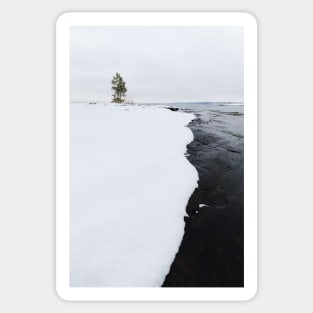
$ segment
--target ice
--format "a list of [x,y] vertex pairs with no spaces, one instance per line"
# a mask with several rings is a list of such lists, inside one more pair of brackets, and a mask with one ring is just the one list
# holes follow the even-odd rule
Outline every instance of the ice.
[[184,218],[189,197],[197,186],[198,173],[185,157],[186,145],[194,139],[192,133],[186,126],[194,117],[193,113],[173,112],[163,108],[152,106],[143,107],[132,105],[97,104],[92,106],[80,103],[71,103],[70,132],[70,283],[71,287],[154,287],[161,286],[181,243],[184,231]]

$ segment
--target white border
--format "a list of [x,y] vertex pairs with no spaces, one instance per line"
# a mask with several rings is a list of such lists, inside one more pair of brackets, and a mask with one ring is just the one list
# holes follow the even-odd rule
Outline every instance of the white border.
[[[65,300],[100,300],[123,301],[152,300],[192,301],[223,300],[248,300],[254,297],[257,291],[257,24],[255,18],[247,13],[98,13],[65,13],[58,18],[56,26],[56,161],[56,287],[58,295]],[[245,113],[244,120],[244,179],[245,183],[244,190],[244,288],[69,288],[69,164],[69,52],[69,32],[70,26],[244,26],[244,106]]]

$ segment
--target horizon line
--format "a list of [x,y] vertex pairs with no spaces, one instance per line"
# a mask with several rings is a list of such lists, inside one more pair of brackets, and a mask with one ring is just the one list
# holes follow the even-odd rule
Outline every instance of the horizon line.
[[[204,103],[202,104],[209,103],[244,103],[244,100],[197,100],[177,101],[167,101],[169,102],[161,101],[148,101],[150,102],[144,101],[135,101],[129,100],[131,103],[136,104],[165,104],[192,103]],[[90,102],[97,103],[106,103],[110,102],[111,104],[111,101],[97,100],[90,99],[88,100],[74,100],[76,99],[68,101],[71,103],[86,103]],[[127,104],[127,103],[128,102],[124,103]]]

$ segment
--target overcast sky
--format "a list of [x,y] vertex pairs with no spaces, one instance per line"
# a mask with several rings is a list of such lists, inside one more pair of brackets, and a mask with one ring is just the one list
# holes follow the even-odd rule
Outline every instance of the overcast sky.
[[89,26],[91,27],[72,27],[70,41],[70,74],[71,100],[87,100],[110,101],[112,93],[111,86],[111,79],[116,72],[120,73],[126,82],[127,91],[127,98],[136,102],[212,101],[243,100],[243,29],[239,27],[224,27],[218,26],[196,27],[99,27]]

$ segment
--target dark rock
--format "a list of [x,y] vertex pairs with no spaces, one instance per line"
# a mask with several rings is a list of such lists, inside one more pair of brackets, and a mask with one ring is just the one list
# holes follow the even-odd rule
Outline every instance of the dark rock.
[[177,111],[180,109],[173,107],[165,107],[168,109],[172,111]]
[[[162,287],[242,287],[244,283],[244,200],[243,139],[227,134],[235,132],[243,135],[243,115],[232,112],[227,113],[228,106],[224,106],[221,112],[215,110],[216,117],[209,124],[205,123],[212,115],[210,110],[197,114],[197,118],[188,125],[194,135],[194,141],[187,146],[188,159],[197,169],[199,176],[198,186],[190,198],[186,210],[189,216],[185,218],[185,233],[181,245]],[[200,204],[207,204],[207,206],[199,207]]]

